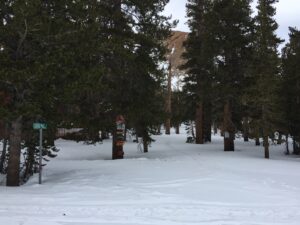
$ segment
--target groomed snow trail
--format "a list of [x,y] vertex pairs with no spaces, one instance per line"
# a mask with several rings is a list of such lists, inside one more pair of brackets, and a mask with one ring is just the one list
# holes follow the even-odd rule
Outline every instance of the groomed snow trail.
[[57,158],[51,160],[44,169],[42,186],[37,184],[37,176],[33,177],[26,185],[16,188],[8,188],[0,185],[0,225],[150,225],[194,225],[198,224],[211,225],[300,225],[300,173],[300,158],[283,156],[284,146],[272,146],[270,161],[263,159],[263,147],[255,147],[253,142],[245,143],[240,140],[236,140],[236,152],[223,152],[222,139],[217,136],[213,138],[213,144],[199,145],[185,144],[186,134],[172,136],[156,136],[149,153],[145,154],[138,152],[135,143],[126,143],[125,148],[125,160],[111,161],[111,145],[110,141],[91,146],[69,141],[60,140],[56,143],[61,150]]

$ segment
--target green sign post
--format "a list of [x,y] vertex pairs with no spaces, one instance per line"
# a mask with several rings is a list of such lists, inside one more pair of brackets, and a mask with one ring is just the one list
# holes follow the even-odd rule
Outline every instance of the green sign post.
[[33,129],[36,130],[43,129],[47,129],[47,124],[45,123],[33,123]]
[[43,129],[47,129],[47,124],[45,123],[33,123],[33,129],[35,130],[39,130],[39,184],[42,184],[42,143]]

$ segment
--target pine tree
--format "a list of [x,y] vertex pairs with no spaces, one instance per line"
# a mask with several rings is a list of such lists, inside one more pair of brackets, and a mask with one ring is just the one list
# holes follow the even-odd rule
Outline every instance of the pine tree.
[[211,7],[210,1],[204,0],[189,0],[187,6],[187,14],[189,18],[188,23],[191,31],[185,44],[186,52],[182,55],[186,60],[185,65],[181,67],[187,71],[187,75],[185,79],[185,91],[190,93],[191,95],[190,101],[192,101],[194,106],[192,110],[195,114],[196,128],[196,144],[204,144],[204,134],[205,120],[209,116],[204,114],[206,105],[210,102],[212,76],[214,55],[213,54],[213,43],[214,37],[210,29],[210,25]]
[[285,128],[289,134],[293,137],[294,144],[293,145],[295,154],[300,154],[300,149],[299,145],[300,141],[300,121],[299,117],[300,113],[300,64],[299,66],[300,58],[300,31],[295,28],[289,28],[290,32],[289,37],[290,37],[289,44],[288,42],[282,52],[283,71],[282,82],[281,94],[283,95],[283,99],[282,103],[285,116],[284,120],[285,122]]
[[28,2],[2,1],[1,9],[3,9],[0,20],[0,44],[1,48],[0,55],[1,60],[0,81],[2,85],[12,100],[10,106],[3,109],[7,112],[7,119],[10,123],[11,128],[9,142],[9,156],[7,182],[8,186],[19,186],[19,170],[22,135],[22,125],[25,114],[37,112],[36,102],[33,101],[34,91],[33,83],[42,77],[41,71],[44,66],[42,62],[43,58],[46,54],[43,50],[43,42],[45,39],[40,34],[45,34],[46,30],[41,24],[45,24],[45,10],[44,5],[40,5],[40,1],[32,1]]
[[[63,122],[53,115],[57,115],[57,107],[64,102],[60,98],[66,96],[63,90],[64,85],[67,84],[66,88],[73,86],[80,81],[77,76],[83,75],[84,67],[86,72],[95,71],[95,67],[99,68],[99,64],[92,64],[92,59],[96,60],[94,55],[95,51],[89,53],[89,49],[86,43],[92,44],[100,40],[95,38],[98,30],[94,30],[96,26],[88,26],[90,23],[95,24],[96,19],[95,13],[96,4],[87,7],[83,2],[77,3],[70,1],[42,1],[1,1],[2,16],[0,25],[1,65],[0,72],[1,84],[11,98],[10,105],[2,108],[6,117],[5,119],[11,123],[8,173],[7,180],[7,185],[14,186],[19,185],[20,175],[19,167],[21,140],[29,144],[33,142],[32,138],[24,139],[24,137],[28,137],[27,132],[32,129],[32,123],[38,119],[47,120],[52,120],[49,124],[54,132],[57,124]],[[87,32],[90,36],[84,36]],[[85,12],[89,9],[89,13]]]
[[222,128],[224,135],[224,151],[234,151],[234,144],[235,132],[237,128],[237,124],[241,121],[239,114],[240,96],[243,90],[243,82],[246,71],[246,65],[248,61],[249,50],[251,41],[251,32],[253,28],[253,21],[251,17],[251,10],[250,6],[251,0],[241,0],[237,1],[233,0],[219,0],[214,2],[213,8],[215,16],[214,17],[216,26],[215,27],[217,47],[218,51],[216,55],[217,67],[217,73],[214,87],[217,93],[219,102],[223,105],[223,124]]
[[265,158],[269,158],[269,137],[274,131],[274,126],[279,117],[278,113],[277,102],[278,97],[275,95],[278,91],[279,67],[279,59],[277,49],[281,41],[276,35],[275,32],[278,27],[277,23],[273,18],[276,12],[276,10],[273,5],[279,1],[275,0],[259,0],[257,8],[258,10],[258,14],[255,19],[256,25],[256,29],[255,34],[256,38],[255,43],[256,46],[254,59],[255,71],[255,86],[253,86],[252,95],[253,105],[257,114],[256,124],[259,124],[263,138],[265,153]]
[[150,134],[154,132],[153,128],[162,122],[161,121],[163,115],[162,106],[163,102],[162,93],[162,86],[164,75],[164,71],[160,68],[160,64],[165,58],[166,49],[164,42],[170,34],[171,23],[170,25],[167,17],[161,15],[162,12],[167,1],[156,0],[158,1],[144,1],[135,4],[136,18],[135,29],[137,32],[134,36],[135,45],[134,58],[134,66],[131,70],[132,79],[129,93],[132,95],[132,100],[129,113],[130,120],[143,139],[144,143],[144,151],[148,152],[148,144],[152,141]]
[[[170,27],[166,17],[159,15],[168,1],[157,0],[155,1],[145,1],[132,3],[131,1],[117,1],[115,0],[102,3],[107,7],[108,13],[104,19],[105,23],[103,27],[107,26],[106,32],[109,39],[108,46],[109,51],[104,54],[104,64],[108,73],[108,75],[103,84],[107,87],[105,95],[107,100],[107,104],[111,106],[111,115],[123,114],[127,122],[141,128],[145,140],[148,140],[148,133],[149,125],[155,122],[155,116],[158,110],[155,107],[155,100],[159,93],[158,89],[162,81],[161,77],[162,73],[159,69],[159,62],[163,60],[164,51],[163,41],[169,33]],[[139,112],[138,116],[135,112]]]

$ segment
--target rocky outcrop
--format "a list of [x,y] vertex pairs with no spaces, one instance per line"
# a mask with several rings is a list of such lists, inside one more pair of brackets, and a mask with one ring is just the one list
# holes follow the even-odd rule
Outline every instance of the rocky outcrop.
[[183,44],[184,42],[187,38],[188,37],[188,33],[186,32],[177,31],[173,31],[172,34],[169,39],[168,39],[166,44],[169,51],[168,52],[166,57],[171,64],[172,66],[172,71],[175,71],[173,72],[178,73],[179,71],[179,67],[184,63],[184,59],[182,58],[182,54],[183,54],[185,50]]

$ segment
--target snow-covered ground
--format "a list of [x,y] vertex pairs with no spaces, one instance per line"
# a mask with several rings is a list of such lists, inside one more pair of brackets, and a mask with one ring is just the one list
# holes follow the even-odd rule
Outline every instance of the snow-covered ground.
[[300,225],[300,158],[284,155],[284,146],[272,146],[270,161],[263,159],[263,147],[255,147],[253,142],[245,143],[240,140],[236,140],[236,152],[223,152],[222,139],[217,136],[213,138],[213,144],[199,145],[185,144],[186,134],[178,135],[174,134],[170,136],[157,136],[148,154],[144,154],[137,151],[136,143],[126,143],[125,148],[125,160],[111,161],[111,143],[108,141],[101,145],[91,146],[69,141],[60,140],[56,143],[61,150],[58,157],[51,160],[45,168],[42,185],[37,184],[37,174],[24,186],[16,188],[8,188],[0,185],[0,225],[155,225],[183,225],[187,224],[224,225]]

